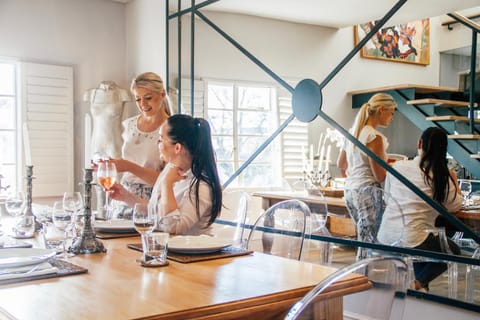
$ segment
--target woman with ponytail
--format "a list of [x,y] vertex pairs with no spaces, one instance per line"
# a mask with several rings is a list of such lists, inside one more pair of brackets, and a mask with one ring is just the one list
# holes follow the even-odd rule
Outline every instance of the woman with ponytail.
[[[357,228],[357,239],[366,242],[375,242],[377,231],[381,221],[382,205],[375,203],[374,199],[381,199],[381,197],[370,194],[375,188],[363,189],[368,186],[375,186],[380,187],[386,176],[386,170],[375,161],[353,144],[347,141],[339,156],[337,164],[342,174],[346,178],[345,189],[345,198],[347,209]],[[387,162],[386,153],[388,146],[387,138],[377,130],[377,127],[387,127],[392,120],[396,107],[396,103],[390,94],[379,93],[372,96],[360,109],[350,133],[381,159]],[[357,260],[363,259],[366,254],[366,250],[360,248],[357,252]]]
[[[447,167],[447,135],[444,130],[437,127],[430,127],[424,131],[418,143],[418,156],[411,160],[398,161],[392,166],[396,170],[427,195],[440,204],[449,212],[458,211],[462,205],[462,197],[457,181],[457,175]],[[400,213],[387,202],[381,225],[378,234],[378,239],[383,243],[391,243],[391,239],[397,239],[400,231],[402,238],[400,246],[433,251],[442,252],[439,236],[433,233],[438,212],[420,198],[407,187],[397,179],[388,173],[385,182],[385,191],[392,195],[401,207],[403,211],[403,220]],[[430,282],[444,272],[447,268],[446,263],[422,262],[414,263],[415,280],[411,285],[412,289],[428,291],[428,286]],[[455,254],[461,254],[458,247],[453,241],[448,240],[451,251]]]
[[[167,164],[159,176],[154,186],[151,197],[148,203],[149,207],[157,212],[161,229],[173,234],[193,235],[206,234],[210,233],[210,226],[214,221],[221,211],[222,197],[222,191],[216,166],[216,162],[211,139],[210,126],[206,120],[199,118],[194,118],[188,115],[177,114],[170,117],[160,128],[160,135],[158,146],[161,156]],[[145,201],[116,184],[110,193],[114,199],[125,201],[131,208],[136,203]]]

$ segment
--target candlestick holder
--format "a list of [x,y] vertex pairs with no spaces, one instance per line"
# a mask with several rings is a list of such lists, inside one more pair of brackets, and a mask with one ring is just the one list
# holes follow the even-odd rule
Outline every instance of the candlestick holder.
[[92,217],[91,208],[91,204],[93,169],[85,169],[84,180],[84,205],[83,224],[80,237],[76,238],[73,243],[69,250],[71,252],[77,254],[83,254],[100,253],[107,252],[103,245],[96,237],[92,224],[91,215]]
[[41,229],[41,224],[33,214],[32,205],[32,189],[33,191],[32,182],[33,178],[34,180],[33,173],[33,165],[26,165],[26,178],[25,176],[26,182],[26,204],[23,212],[23,216],[32,216],[34,217],[35,225],[35,231],[37,231]]
[[331,179],[333,178],[329,176],[329,174],[328,170],[324,171],[316,170],[318,171],[313,170],[309,172],[305,171],[303,172],[304,180],[310,182],[312,186],[321,187],[326,187]]

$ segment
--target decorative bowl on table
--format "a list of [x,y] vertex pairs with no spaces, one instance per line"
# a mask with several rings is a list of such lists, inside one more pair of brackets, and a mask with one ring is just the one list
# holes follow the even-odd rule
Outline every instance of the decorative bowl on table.
[[319,187],[315,188],[307,189],[309,195],[322,196],[320,195],[331,197],[336,197],[340,198],[344,196],[344,190],[331,187]]

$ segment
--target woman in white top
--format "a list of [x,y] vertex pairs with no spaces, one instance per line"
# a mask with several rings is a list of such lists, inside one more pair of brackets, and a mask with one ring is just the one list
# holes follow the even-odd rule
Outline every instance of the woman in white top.
[[[424,131],[418,143],[418,156],[411,160],[398,161],[392,167],[427,195],[442,205],[449,212],[458,211],[462,205],[462,199],[456,175],[453,171],[448,169],[446,156],[447,150],[447,135],[441,128],[431,127]],[[378,239],[383,243],[389,243],[393,239],[398,239],[401,235],[401,245],[405,247],[442,252],[439,236],[426,231],[435,229],[435,219],[440,214],[392,175],[387,174],[385,185],[385,191],[392,195],[401,207],[403,212],[403,219],[398,210],[394,210],[392,204],[387,201],[382,221],[378,234]],[[421,262],[414,264],[414,268],[416,281],[412,285],[413,289],[428,289],[429,282],[444,272],[448,268],[445,263]],[[458,247],[453,241],[448,240],[451,251],[456,254],[461,254]]]
[[[160,228],[172,234],[195,235],[210,233],[210,226],[220,213],[222,204],[222,190],[218,175],[211,137],[209,124],[206,120],[199,118],[194,118],[188,115],[178,114],[169,117],[160,129],[160,137],[158,141],[158,148],[163,159],[168,163],[157,179],[150,199],[148,203],[149,207],[158,213]],[[148,201],[129,192],[117,183],[110,191],[112,198],[124,201],[128,206],[133,207],[135,203]]]
[[[158,131],[160,127],[172,113],[169,101],[162,79],[156,74],[152,72],[147,72],[139,75],[132,81],[130,90],[134,96],[140,114],[124,120],[122,124],[124,129],[122,135],[123,140],[122,153],[122,158],[113,160],[116,166],[118,172],[124,172],[120,183],[129,191],[141,197],[146,199],[150,198],[152,187],[156,180],[163,166],[157,146],[157,142],[159,138]],[[133,210],[122,203],[114,202],[112,204],[113,216],[117,218],[131,219]]]
[[[367,186],[376,186],[380,187],[386,176],[386,170],[352,143],[348,142],[340,153],[337,163],[343,177],[346,177],[345,188],[345,197],[346,205],[350,215],[357,227],[357,239],[366,242],[375,242],[377,230],[381,220],[382,208],[380,204],[374,203],[374,199],[381,199],[381,197],[372,195],[360,190]],[[379,93],[372,96],[361,108],[358,113],[351,131],[352,135],[383,160],[387,162],[386,153],[388,142],[385,136],[375,129],[379,127],[387,127],[392,120],[397,104],[389,94]],[[365,257],[366,250],[360,249],[357,252],[357,260]],[[358,210],[364,207],[368,210]]]

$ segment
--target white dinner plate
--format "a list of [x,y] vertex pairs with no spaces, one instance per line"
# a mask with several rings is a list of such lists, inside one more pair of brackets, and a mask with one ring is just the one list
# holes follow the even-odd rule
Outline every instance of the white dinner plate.
[[0,269],[4,268],[17,267],[39,264],[55,256],[56,252],[55,250],[36,248],[19,248],[17,249],[4,249],[0,250]]
[[132,220],[108,220],[106,221],[96,221],[95,224],[95,230],[102,232],[119,233],[126,233],[135,232],[135,230],[134,225]]
[[233,244],[231,239],[213,237],[205,235],[201,235],[199,236],[175,236],[170,239],[168,243],[168,250],[174,252],[188,254],[195,254],[210,253],[219,251]]

